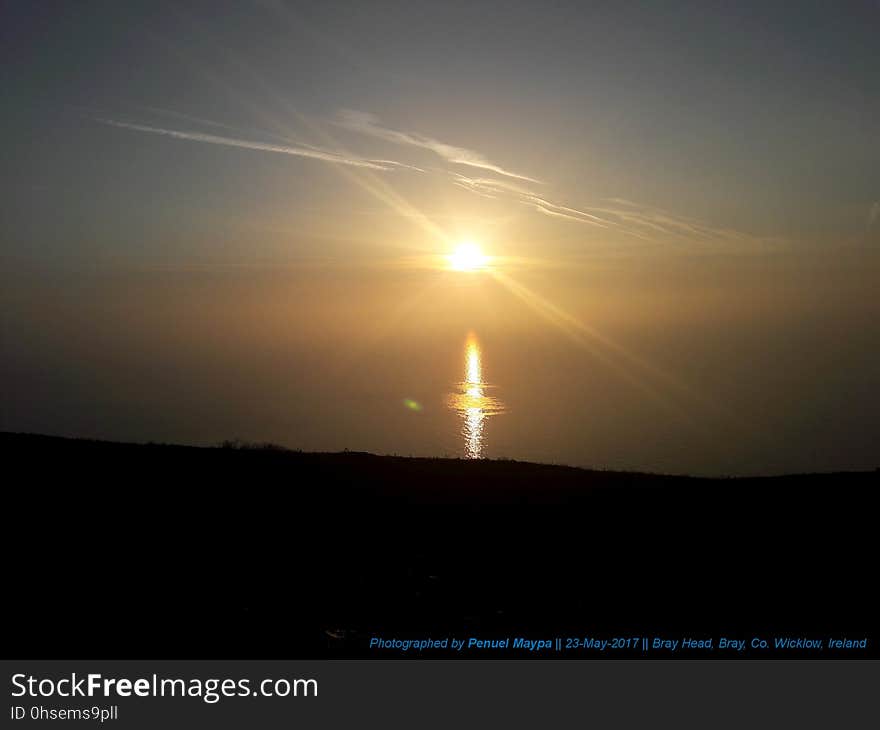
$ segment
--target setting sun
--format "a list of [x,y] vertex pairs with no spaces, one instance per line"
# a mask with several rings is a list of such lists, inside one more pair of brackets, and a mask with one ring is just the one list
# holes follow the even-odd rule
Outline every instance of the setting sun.
[[471,242],[464,242],[459,244],[449,258],[450,266],[453,270],[462,271],[475,271],[483,269],[488,265],[488,258],[477,245]]

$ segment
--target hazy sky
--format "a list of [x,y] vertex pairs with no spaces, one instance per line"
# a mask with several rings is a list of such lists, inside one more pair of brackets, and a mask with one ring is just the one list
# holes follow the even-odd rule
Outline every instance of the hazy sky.
[[[461,453],[454,415],[441,405],[461,370],[462,347],[470,330],[480,338],[486,375],[510,410],[486,421],[486,454],[624,468],[731,473],[874,467],[880,379],[877,290],[880,283],[880,3],[663,2],[242,2],[2,2],[0,233],[3,291],[4,429],[203,443],[239,436],[314,448],[359,448],[402,453]],[[444,257],[462,240],[474,240],[492,258],[494,274],[449,272]],[[401,410],[400,401],[418,395],[423,411]]]

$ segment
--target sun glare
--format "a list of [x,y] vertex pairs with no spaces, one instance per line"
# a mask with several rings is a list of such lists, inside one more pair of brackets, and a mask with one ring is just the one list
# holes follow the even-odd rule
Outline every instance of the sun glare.
[[476,243],[468,242],[463,242],[457,246],[449,258],[450,268],[457,271],[463,271],[467,272],[476,271],[486,268],[489,260]]

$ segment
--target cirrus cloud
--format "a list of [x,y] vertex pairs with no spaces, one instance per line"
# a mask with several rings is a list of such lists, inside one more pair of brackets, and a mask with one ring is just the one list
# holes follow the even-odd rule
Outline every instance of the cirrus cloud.
[[418,133],[399,131],[382,126],[377,116],[364,112],[349,110],[341,110],[334,123],[338,126],[361,134],[385,140],[396,144],[427,149],[450,163],[469,166],[492,172],[507,177],[534,183],[541,183],[537,179],[508,170],[491,162],[483,155],[472,150],[452,145]]

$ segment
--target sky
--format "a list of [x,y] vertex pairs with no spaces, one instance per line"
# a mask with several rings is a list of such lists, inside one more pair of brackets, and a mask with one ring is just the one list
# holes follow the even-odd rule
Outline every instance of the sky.
[[[483,456],[524,458],[597,467],[716,474],[875,468],[880,376],[877,287],[880,276],[880,64],[876,51],[880,3],[602,2],[100,2],[34,3],[2,2],[0,245],[4,400],[0,428],[107,438],[208,443],[238,437],[322,450],[352,448],[386,453],[467,455],[477,409]],[[450,395],[467,396],[466,347],[475,337],[483,362],[479,395],[504,408],[449,407]],[[454,271],[447,258],[463,241],[478,245],[491,263],[479,272]]]

